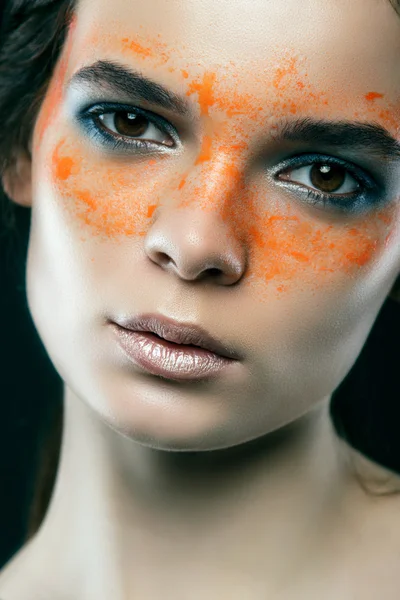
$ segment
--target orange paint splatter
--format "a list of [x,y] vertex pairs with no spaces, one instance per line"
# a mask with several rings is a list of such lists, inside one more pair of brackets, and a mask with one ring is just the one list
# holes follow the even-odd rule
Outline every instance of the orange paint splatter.
[[187,70],[182,69],[181,72],[184,78],[187,79],[189,76],[189,74]]
[[202,81],[194,81],[190,84],[186,95],[189,96],[195,92],[198,92],[199,107],[200,105],[201,115],[209,115],[209,107],[213,106],[215,101],[214,97],[213,88],[215,83],[216,77],[216,73],[212,72],[205,72]]
[[384,94],[379,93],[375,92],[370,92],[365,95],[365,99],[368,101],[373,101],[376,99],[385,97],[384,96]]
[[144,46],[139,42],[135,40],[131,40],[128,38],[123,38],[121,41],[124,49],[129,50],[133,52],[137,55],[143,58],[153,57],[154,53],[152,49]]
[[79,168],[75,159],[68,155],[64,156],[60,156],[60,149],[65,142],[63,137],[58,143],[55,148],[52,155],[52,161],[51,161],[54,174],[57,180],[66,181],[70,177],[73,172],[77,172]]
[[71,174],[74,165],[74,161],[69,157],[64,157],[58,162],[57,166],[56,175],[58,179],[65,180],[69,178]]
[[148,206],[147,215],[148,218],[150,218],[152,217],[157,206],[158,205],[153,204],[153,205]]
[[79,200],[91,211],[95,211],[97,207],[96,202],[92,196],[89,190],[80,190],[74,189],[74,196]]
[[295,75],[296,77],[298,73],[297,66],[297,60],[294,56],[288,60],[287,65],[277,68],[272,83],[277,90],[281,90],[286,84],[288,79],[291,80]]
[[[136,57],[143,59],[151,59],[156,63],[164,64],[170,60],[170,53],[166,45],[156,39],[149,39],[146,44],[139,40],[138,36],[133,39],[126,37],[121,39],[121,48],[123,52],[130,52],[134,53]],[[114,45],[114,40],[112,36],[109,45]]]
[[211,157],[211,150],[212,140],[211,136],[205,135],[204,134],[201,150],[199,155],[195,163],[195,165],[196,165],[209,160]]

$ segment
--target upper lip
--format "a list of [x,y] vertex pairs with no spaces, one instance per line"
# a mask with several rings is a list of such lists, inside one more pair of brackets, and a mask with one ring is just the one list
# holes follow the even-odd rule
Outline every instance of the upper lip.
[[115,319],[116,324],[128,330],[150,332],[154,333],[168,341],[180,344],[191,344],[202,348],[224,357],[232,359],[239,360],[240,356],[233,348],[220,340],[212,336],[203,328],[195,324],[186,323],[175,321],[164,316],[153,314],[146,314],[131,318],[123,318]]

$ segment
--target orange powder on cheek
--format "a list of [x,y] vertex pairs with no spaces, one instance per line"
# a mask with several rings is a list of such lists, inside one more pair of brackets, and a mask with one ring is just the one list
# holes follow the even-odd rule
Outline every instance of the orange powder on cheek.
[[66,181],[74,173],[79,172],[79,166],[76,160],[77,159],[70,156],[60,156],[60,149],[65,143],[65,139],[61,139],[58,143],[54,149],[52,156],[53,173],[56,180],[61,181]]
[[291,280],[296,281],[300,279],[317,288],[324,280],[320,278],[325,275],[330,277],[342,274],[351,275],[368,266],[384,247],[389,229],[375,214],[368,216],[358,227],[347,224],[323,225],[310,215],[288,214],[279,215],[268,214],[259,217],[256,226],[253,219],[248,229],[254,254],[253,261],[253,270],[258,278],[268,282],[278,277],[280,283],[288,284]]
[[[112,238],[124,235],[143,235],[148,227],[148,219],[152,217],[158,205],[157,186],[151,170],[158,167],[153,160],[135,165],[110,167],[107,161],[103,164],[97,159],[90,158],[84,155],[78,146],[71,143],[67,145],[65,137],[57,143],[52,152],[50,161],[53,179],[59,200],[72,217],[74,222],[80,222],[89,227],[93,234]],[[140,174],[140,190],[137,185],[138,173]]]

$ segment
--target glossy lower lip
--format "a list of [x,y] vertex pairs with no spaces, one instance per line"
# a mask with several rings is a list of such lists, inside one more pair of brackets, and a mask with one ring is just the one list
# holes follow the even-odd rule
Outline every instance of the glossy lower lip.
[[173,343],[165,340],[150,332],[128,330],[115,324],[111,325],[117,337],[117,341],[128,357],[136,364],[152,374],[175,380],[200,380],[217,375],[239,361],[218,355],[212,352],[198,347]]

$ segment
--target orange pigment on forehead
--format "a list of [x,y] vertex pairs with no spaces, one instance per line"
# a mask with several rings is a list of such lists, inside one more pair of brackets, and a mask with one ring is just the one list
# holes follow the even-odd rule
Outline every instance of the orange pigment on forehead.
[[[288,80],[298,76],[297,57],[290,57],[283,65],[276,68],[274,78],[273,76],[272,84],[276,90],[280,90],[285,89],[287,84]],[[301,83],[301,87],[305,87],[303,83]]]
[[171,52],[167,45],[157,39],[148,37],[145,42],[143,40],[143,36],[136,36],[134,39],[127,37],[122,38],[120,42],[120,48],[122,52],[132,54],[141,59],[151,59],[153,63],[161,65],[167,63],[171,57]]
[[[329,95],[312,83],[307,70],[307,58],[287,49],[285,55],[270,59],[270,63],[260,70],[260,61],[255,61],[251,80],[264,88],[264,94],[250,93],[238,76],[238,65],[232,62],[222,65],[219,71],[206,71],[201,75],[191,76],[191,72],[198,71],[198,63],[193,61],[189,64],[184,47],[173,47],[163,42],[160,33],[156,36],[141,32],[121,38],[102,29],[90,33],[87,37],[88,45],[131,55],[136,59],[146,61],[150,67],[159,67],[173,59],[175,64],[166,68],[167,73],[179,72],[187,84],[186,96],[197,93],[201,116],[208,117],[212,106],[223,110],[228,118],[235,116],[244,115],[255,123],[262,124],[266,118],[266,112],[275,120],[284,119],[293,115],[301,117],[309,115],[326,118],[328,109],[334,117],[341,116],[380,119],[385,125],[398,130],[399,111],[397,106],[397,117],[393,107],[388,102],[386,106],[378,105],[385,95],[375,91],[368,91],[363,97],[364,107],[346,91]],[[235,126],[240,126],[236,121]]]
[[124,51],[128,50],[134,53],[141,58],[154,57],[154,50],[149,47],[144,46],[136,40],[132,40],[128,38],[124,38],[121,40],[121,44]]

